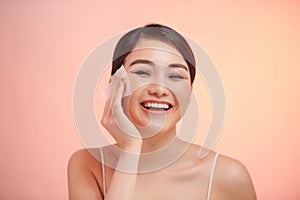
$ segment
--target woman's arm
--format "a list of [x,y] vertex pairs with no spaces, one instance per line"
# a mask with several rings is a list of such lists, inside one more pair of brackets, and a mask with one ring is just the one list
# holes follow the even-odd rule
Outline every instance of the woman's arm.
[[[139,132],[135,126],[128,118],[124,113],[122,106],[122,98],[125,87],[124,79],[119,79],[116,87],[111,97],[107,102],[105,106],[104,113],[102,119],[102,124],[111,134],[115,139],[120,148],[124,150],[121,154],[118,161],[116,169],[130,169],[131,172],[137,172],[138,170],[139,161],[142,145],[142,139]],[[122,172],[115,170],[112,178],[111,183],[106,195],[105,200],[132,200],[135,189],[137,176],[137,173],[128,173]],[[124,152],[134,152],[136,156],[133,157]],[[134,136],[136,137],[129,136],[129,133]]]
[[[137,173],[132,173],[122,172],[117,170],[118,168],[123,169],[130,169],[131,172],[138,172],[139,157],[138,153],[134,158],[125,153],[121,153],[117,166],[111,181],[109,189],[107,191],[106,195],[105,200],[132,200],[133,198],[134,193],[136,185],[137,175]],[[130,147],[133,149],[128,149],[126,150],[131,150],[136,152],[141,150],[141,146],[136,145],[138,146],[133,147],[135,146]]]
[[[70,200],[88,199],[123,200],[132,200],[136,185],[137,173],[126,173],[115,170],[108,189],[106,192],[105,198],[102,197],[100,190],[97,185],[97,182],[88,163],[95,167],[95,163],[90,162],[87,155],[83,156],[77,153],[70,160],[68,170],[69,194]],[[136,128],[124,113],[121,103],[125,86],[123,80],[119,80],[117,85],[111,97],[106,102],[102,119],[102,124],[111,134],[117,142],[117,143],[123,150],[135,153],[136,157],[129,156],[129,154],[121,153],[117,165],[116,169],[120,168],[122,169],[129,168],[131,172],[137,171],[139,162],[142,145],[142,140],[137,129]],[[135,135],[136,137],[129,136],[128,133],[131,135]],[[90,153],[87,150],[86,153]]]

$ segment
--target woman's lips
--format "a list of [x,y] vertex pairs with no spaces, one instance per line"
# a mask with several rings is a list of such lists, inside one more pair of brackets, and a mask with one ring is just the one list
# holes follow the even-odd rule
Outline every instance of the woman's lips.
[[149,101],[145,101],[141,103],[140,104],[143,110],[149,113],[160,114],[166,114],[172,109],[173,105],[171,103],[163,101],[159,101],[151,100]]

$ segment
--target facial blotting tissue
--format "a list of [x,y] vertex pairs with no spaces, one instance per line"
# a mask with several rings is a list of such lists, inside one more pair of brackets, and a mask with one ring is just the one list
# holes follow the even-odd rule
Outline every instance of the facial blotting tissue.
[[106,99],[110,96],[113,90],[114,89],[117,82],[118,78],[123,78],[125,83],[125,90],[123,96],[124,97],[131,95],[131,91],[129,79],[126,71],[123,65],[115,72],[115,73],[111,78],[112,81],[111,82],[105,89],[101,95],[101,98]]

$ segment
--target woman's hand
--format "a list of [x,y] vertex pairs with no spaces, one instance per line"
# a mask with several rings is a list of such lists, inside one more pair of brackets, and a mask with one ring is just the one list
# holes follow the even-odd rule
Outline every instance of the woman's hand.
[[103,115],[101,122],[102,124],[110,133],[117,142],[118,145],[123,149],[129,151],[133,151],[140,150],[142,143],[142,139],[138,130],[125,114],[123,110],[122,103],[122,99],[125,87],[124,79],[118,79],[118,81],[111,96],[107,99],[104,110]]

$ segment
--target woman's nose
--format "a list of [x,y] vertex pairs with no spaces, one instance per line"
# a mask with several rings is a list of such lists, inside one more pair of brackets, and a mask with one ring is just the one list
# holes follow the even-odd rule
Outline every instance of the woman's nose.
[[151,85],[148,89],[149,94],[152,95],[156,95],[158,97],[166,96],[169,95],[169,90],[165,87],[163,85],[157,84],[153,84],[155,85]]

